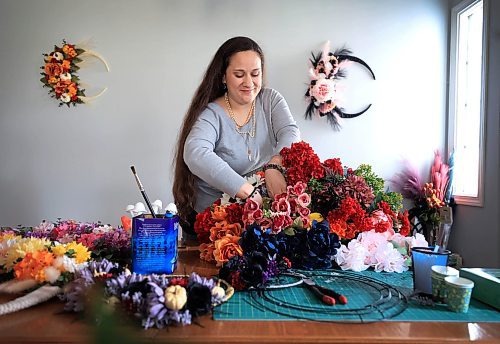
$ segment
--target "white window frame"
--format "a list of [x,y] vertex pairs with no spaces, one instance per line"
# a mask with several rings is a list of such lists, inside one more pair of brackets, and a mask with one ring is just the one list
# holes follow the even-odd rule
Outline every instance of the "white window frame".
[[[481,75],[481,97],[480,104],[479,147],[478,176],[478,192],[477,197],[461,195],[454,195],[454,199],[457,204],[482,207],[484,202],[484,187],[485,131],[485,111],[486,101],[487,65],[488,47],[486,39],[486,34],[488,26],[488,10],[489,0],[483,0],[483,28],[482,45],[483,49]],[[458,21],[459,15],[479,2],[481,0],[465,0],[452,8],[451,15],[450,50],[449,98],[448,127],[448,152],[451,152],[456,146],[456,132],[455,134],[456,120],[457,84],[458,54]]]

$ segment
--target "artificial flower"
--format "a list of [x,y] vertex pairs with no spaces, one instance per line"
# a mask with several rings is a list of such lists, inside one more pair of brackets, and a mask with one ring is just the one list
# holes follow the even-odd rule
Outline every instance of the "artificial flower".
[[242,255],[243,251],[238,243],[240,237],[236,236],[225,236],[215,242],[215,249],[213,253],[218,266],[220,266],[225,262],[226,262],[232,257],[236,255]]

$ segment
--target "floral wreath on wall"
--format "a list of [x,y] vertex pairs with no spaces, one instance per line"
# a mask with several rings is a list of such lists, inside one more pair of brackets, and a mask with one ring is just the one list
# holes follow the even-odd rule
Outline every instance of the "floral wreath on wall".
[[86,103],[102,95],[107,89],[106,87],[96,95],[90,97],[86,96],[85,91],[82,87],[79,76],[77,74],[80,68],[79,64],[84,61],[85,56],[93,56],[100,60],[105,66],[109,73],[109,66],[105,59],[97,52],[79,47],[73,44],[69,44],[63,38],[62,47],[55,45],[53,51],[47,54],[43,54],[44,58],[44,65],[39,68],[43,69],[41,81],[44,87],[49,88],[49,95],[59,101],[59,106],[66,105],[67,106]]
[[309,70],[310,83],[305,95],[309,102],[305,115],[305,119],[311,119],[313,114],[316,113],[321,117],[326,116],[329,123],[334,130],[339,130],[341,125],[341,118],[353,118],[359,116],[368,110],[371,106],[371,103],[361,111],[354,113],[348,113],[339,105],[338,84],[339,80],[346,76],[345,67],[352,62],[357,62],[366,68],[370,73],[374,81],[375,79],[374,73],[367,63],[352,54],[351,50],[343,48],[330,53],[330,43],[328,40],[323,47],[322,52],[316,54],[312,53],[311,66]]

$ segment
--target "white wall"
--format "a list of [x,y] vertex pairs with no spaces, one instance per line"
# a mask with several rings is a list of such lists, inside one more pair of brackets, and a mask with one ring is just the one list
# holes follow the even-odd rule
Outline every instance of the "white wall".
[[[43,219],[72,218],[82,221],[98,220],[117,225],[126,205],[141,200],[129,168],[134,163],[151,198],[171,202],[171,163],[178,130],[193,93],[210,59],[223,41],[235,35],[247,35],[260,43],[266,53],[268,72],[268,85],[280,91],[287,99],[305,140],[309,141],[321,158],[339,157],[344,164],[354,167],[361,163],[369,163],[379,175],[387,179],[400,169],[401,158],[408,157],[427,174],[435,148],[443,149],[445,138],[448,10],[448,0],[401,1],[397,0],[361,1],[320,0],[230,1],[123,1],[1,0],[0,9],[0,224],[6,226],[19,224],[36,225]],[[331,40],[333,48],[345,45],[372,67],[378,80],[372,82],[365,70],[354,65],[347,86],[347,110],[358,110],[371,101],[372,109],[356,119],[346,120],[340,133],[332,131],[323,120],[305,121],[303,117],[306,106],[307,63],[311,51],[318,51],[326,40]],[[102,65],[96,63],[80,72],[81,79],[90,85],[89,95],[105,85],[109,91],[89,106],[59,109],[38,80],[44,52],[48,51],[63,38],[76,43],[91,39],[92,47],[106,57],[111,67],[111,73],[105,73]]]

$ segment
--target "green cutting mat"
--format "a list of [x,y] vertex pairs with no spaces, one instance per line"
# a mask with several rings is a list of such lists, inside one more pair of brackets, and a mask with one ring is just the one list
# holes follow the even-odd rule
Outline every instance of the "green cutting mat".
[[[334,289],[339,293],[345,295],[349,301],[347,305],[328,306],[321,303],[310,290],[301,285],[271,290],[263,293],[253,292],[236,292],[231,299],[214,310],[214,319],[219,320],[293,320],[302,319],[318,321],[339,322],[367,322],[384,320],[395,321],[432,321],[455,322],[500,322],[500,312],[484,304],[473,299],[470,305],[468,313],[463,314],[450,311],[445,304],[426,304],[410,297],[413,291],[412,272],[399,273],[379,273],[372,271],[365,271],[360,273],[336,271],[328,271],[302,272],[311,276],[317,284]],[[275,283],[279,285],[297,281],[296,277],[285,277]]]

